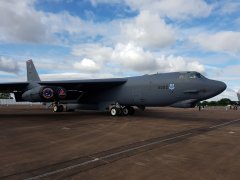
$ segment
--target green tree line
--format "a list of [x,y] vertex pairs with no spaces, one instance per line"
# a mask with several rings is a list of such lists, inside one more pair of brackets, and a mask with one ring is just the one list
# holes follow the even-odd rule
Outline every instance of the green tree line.
[[204,106],[221,106],[234,105],[238,105],[238,102],[234,101],[231,101],[231,100],[227,98],[224,98],[218,101],[204,101],[200,103],[199,104],[199,105]]

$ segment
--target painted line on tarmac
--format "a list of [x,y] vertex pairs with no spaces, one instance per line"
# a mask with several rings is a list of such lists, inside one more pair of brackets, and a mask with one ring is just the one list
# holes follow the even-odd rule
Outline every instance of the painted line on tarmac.
[[35,176],[30,178],[24,179],[27,180],[33,180],[46,177],[52,175],[63,172],[69,170],[86,165],[99,161],[102,161],[108,158],[122,154],[136,150],[149,146],[158,144],[164,142],[170,141],[176,139],[184,137],[193,134],[191,133],[188,133],[180,135],[170,138],[169,138],[162,140],[146,144],[125,150],[114,153],[112,153],[108,155],[100,157],[97,157],[91,160],[81,163],[70,166],[60,169],[46,173],[42,174],[43,175]]
[[[150,146],[177,139],[180,139],[184,137],[196,134],[196,135],[199,133],[193,132],[189,132],[184,134],[179,135],[169,138],[164,139],[157,141],[152,142],[142,145],[141,145],[124,150],[115,153],[111,153],[107,155],[98,157],[88,156],[88,157],[93,159],[91,160],[90,160],[63,168],[52,171],[39,175],[24,179],[27,180],[33,180],[46,177],[63,172],[70,170],[83,166],[89,165],[89,164],[103,161],[104,162],[108,162],[106,159],[119,155],[127,153],[133,151],[137,150]],[[238,120],[234,120],[227,122],[215,125],[209,127],[205,127],[206,129],[208,128],[210,132],[212,128],[213,129],[218,128],[232,124],[238,122],[240,122],[240,119],[236,119]]]
[[236,119],[238,120],[234,120],[224,123],[223,123],[209,127],[210,129],[217,128],[231,124],[236,122],[240,121],[240,119]]

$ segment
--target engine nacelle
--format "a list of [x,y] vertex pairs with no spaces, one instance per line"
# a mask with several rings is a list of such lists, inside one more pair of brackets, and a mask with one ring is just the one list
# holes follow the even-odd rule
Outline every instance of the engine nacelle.
[[171,107],[180,108],[194,108],[196,106],[197,102],[197,100],[193,99],[189,100],[187,100],[178,102],[171,105]]
[[55,100],[60,100],[65,99],[67,95],[67,91],[63,88],[62,87],[46,86],[38,86],[36,87],[26,91],[22,94],[22,99],[26,101],[33,102],[51,102]]

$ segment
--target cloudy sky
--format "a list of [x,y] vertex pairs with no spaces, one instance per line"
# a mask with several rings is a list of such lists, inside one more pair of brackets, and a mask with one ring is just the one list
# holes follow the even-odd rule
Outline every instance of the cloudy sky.
[[228,85],[228,90],[224,94],[229,97],[231,93],[240,89],[240,0],[128,0],[9,0],[0,0],[0,82],[26,80],[25,60],[33,59],[42,80],[69,79],[119,77],[138,75],[149,73],[193,70],[201,72],[207,77],[223,81]]

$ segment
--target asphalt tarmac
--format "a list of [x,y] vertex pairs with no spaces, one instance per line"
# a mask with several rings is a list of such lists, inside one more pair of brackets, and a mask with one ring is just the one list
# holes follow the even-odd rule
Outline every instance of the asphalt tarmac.
[[196,109],[152,108],[137,112],[134,116],[111,117],[108,113],[101,113],[93,111],[85,111],[54,113],[50,110],[40,106],[0,106],[0,179],[99,179],[167,179],[220,179],[240,179],[240,110],[225,110],[224,108],[206,109],[200,112]]

